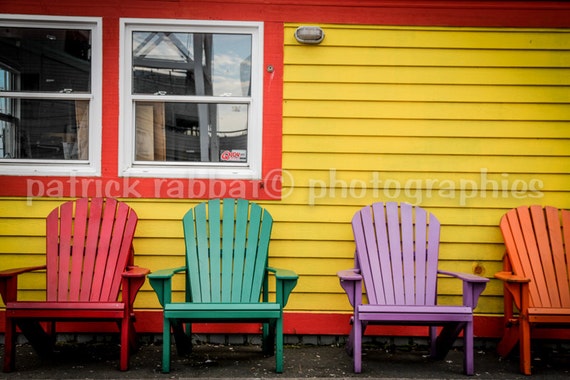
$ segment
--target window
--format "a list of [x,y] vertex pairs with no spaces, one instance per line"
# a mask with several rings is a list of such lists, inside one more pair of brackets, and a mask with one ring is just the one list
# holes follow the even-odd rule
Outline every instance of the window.
[[14,16],[0,15],[0,174],[27,175],[98,175],[100,171],[100,142],[101,138],[100,111],[101,36],[99,19],[54,17]]
[[122,106],[123,118],[119,157],[119,171],[122,176],[136,176],[184,178],[220,178],[257,179],[261,177],[262,105],[262,23],[201,22],[174,20],[150,22],[146,20],[123,20],[122,61],[124,65],[122,87]]

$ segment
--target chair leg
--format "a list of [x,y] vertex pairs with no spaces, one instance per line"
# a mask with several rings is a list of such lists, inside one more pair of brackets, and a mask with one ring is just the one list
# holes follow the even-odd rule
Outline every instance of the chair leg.
[[347,342],[345,347],[347,354],[351,357],[353,357],[354,349],[354,317],[351,317],[350,321],[351,327]]
[[436,342],[435,354],[434,358],[438,360],[443,360],[447,355],[453,344],[457,339],[460,335],[461,331],[465,329],[466,323],[464,322],[457,322],[459,323],[448,324],[444,326],[437,337]]
[[163,344],[162,367],[162,373],[170,373],[171,341],[171,329],[170,320],[164,316],[163,329]]
[[503,334],[503,336],[497,346],[497,350],[498,354],[502,357],[507,357],[519,341],[521,334],[519,331],[520,329],[518,321],[516,324],[506,325]]
[[133,352],[137,352],[139,348],[138,342],[138,338],[136,330],[134,325],[134,321],[131,319],[129,323],[129,329],[130,327],[129,336],[129,347],[130,351],[129,355],[133,353]]
[[466,375],[474,375],[474,346],[473,341],[474,337],[473,328],[473,322],[471,321],[466,323],[464,330],[464,370]]
[[192,351],[192,323],[183,323],[177,320],[170,320],[170,324],[176,348],[177,354],[181,356],[189,355]]
[[437,326],[430,326],[429,329],[429,334],[430,352],[430,356],[434,359],[437,355],[437,343],[436,345],[437,339]]
[[283,319],[281,316],[276,322],[276,329],[275,334],[276,342],[275,347],[276,345],[276,350],[275,354],[276,358],[276,373],[283,373]]
[[16,335],[15,324],[10,318],[5,318],[5,340],[4,355],[4,359],[3,372],[12,372],[15,368],[15,351],[14,353]]
[[362,337],[363,333],[362,328],[362,322],[355,316],[353,327],[353,335],[354,343],[353,350],[354,372],[357,373],[361,373],[362,361]]
[[519,334],[520,334],[519,342],[520,354],[520,370],[523,374],[527,375],[531,375],[531,354],[530,331],[530,325],[527,317],[521,317],[520,320]]
[[120,370],[124,371],[128,370],[129,364],[129,354],[131,342],[131,323],[128,315],[124,317],[121,323],[121,330],[120,335],[121,335],[120,358]]
[[276,321],[270,321],[262,324],[262,352],[265,354],[263,355],[272,356],[275,354],[275,349],[276,339],[275,341],[276,333]]

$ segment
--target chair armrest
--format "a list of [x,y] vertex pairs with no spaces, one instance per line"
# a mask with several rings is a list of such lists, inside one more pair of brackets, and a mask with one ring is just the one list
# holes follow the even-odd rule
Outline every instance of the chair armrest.
[[129,266],[125,272],[122,273],[123,277],[133,277],[137,278],[140,277],[144,277],[151,272],[150,271],[150,270],[146,268],[142,268],[137,266]]
[[454,272],[450,271],[438,270],[438,273],[441,274],[450,276],[455,277],[464,281],[471,282],[485,282],[485,283],[489,281],[489,279],[484,277],[472,274],[461,272]]
[[354,269],[342,270],[337,273],[341,286],[345,291],[352,307],[354,308],[362,303],[362,277],[359,269],[352,268]]
[[267,267],[267,271],[274,274],[276,279],[276,300],[281,306],[283,308],[285,307],[288,301],[290,294],[297,284],[298,278],[299,276],[293,271],[279,268]]
[[186,270],[186,266],[181,267],[165,269],[158,270],[151,273],[148,276],[149,279],[158,280],[166,280],[170,278],[177,273],[181,272]]
[[[529,285],[531,281],[530,279],[514,274],[509,271],[503,271],[495,273],[495,278],[502,280],[505,293],[504,296],[505,306],[505,310],[512,309],[512,304],[513,302],[519,311],[524,314],[528,312],[530,298]],[[505,317],[512,317],[512,311],[510,312],[505,312]],[[510,304],[508,308],[506,304]]]
[[164,305],[171,302],[172,282],[172,278],[175,274],[186,270],[186,266],[182,266],[182,267],[166,269],[159,270],[151,273],[147,276],[149,280],[151,286],[155,292],[160,303],[164,308]]
[[360,270],[356,269],[350,269],[346,270],[342,270],[338,272],[337,273],[338,278],[339,277],[341,281],[361,281],[362,277],[360,273]]
[[131,310],[138,292],[146,280],[146,275],[151,272],[149,269],[143,268],[136,266],[128,266],[122,274],[123,283],[122,288],[122,295],[124,300],[128,300],[128,306]]
[[272,273],[274,273],[276,278],[282,280],[294,280],[298,279],[298,276],[294,271],[285,269],[269,267],[268,266],[267,270]]
[[473,310],[477,306],[479,297],[484,290],[486,286],[490,279],[484,277],[472,274],[467,273],[446,271],[442,270],[438,270],[438,273],[441,274],[450,276],[455,277],[463,281],[463,305],[471,307]]
[[494,277],[498,279],[506,282],[519,283],[526,283],[530,282],[530,279],[516,275],[511,272],[505,272],[507,271],[503,272],[499,272],[495,273]]
[[15,276],[28,272],[45,269],[48,267],[46,265],[42,265],[40,266],[16,268],[14,268],[1,271],[0,272],[0,281],[4,278]]
[[0,271],[0,295],[4,303],[13,302],[17,301],[17,288],[18,276],[21,274],[38,270],[42,270],[47,268],[46,264],[40,266],[26,267],[9,269]]

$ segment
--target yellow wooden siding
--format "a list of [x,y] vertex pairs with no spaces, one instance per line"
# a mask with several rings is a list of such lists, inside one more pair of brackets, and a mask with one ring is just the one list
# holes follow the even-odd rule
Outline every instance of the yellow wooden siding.
[[[277,232],[276,249],[296,249],[308,285],[300,287],[305,299],[335,310],[349,307],[334,277],[335,271],[351,264],[353,251],[349,221],[357,207],[375,201],[406,201],[421,205],[437,215],[442,224],[441,268],[491,275],[502,267],[503,244],[497,225],[502,214],[508,209],[526,203],[550,204],[569,208],[570,170],[570,35],[568,30],[504,30],[457,28],[422,28],[322,25],[326,35],[322,45],[299,45],[293,38],[296,23],[285,27],[284,108],[283,132],[284,208],[275,205],[278,221],[287,221],[287,228]],[[494,279],[488,286],[478,309],[478,313],[502,313],[502,285]],[[459,302],[460,287],[453,280],[441,279],[439,287],[441,302]],[[307,288],[323,294],[316,297],[305,293]],[[316,281],[327,275],[322,272],[330,272],[329,281]]]
[[[352,265],[354,247],[349,219],[360,206],[376,201],[405,201],[419,204],[435,214],[442,222],[441,268],[481,273],[489,278],[501,268],[502,240],[497,224],[504,211],[524,203],[549,204],[570,209],[570,32],[566,30],[477,29],[465,28],[422,28],[322,25],[327,35],[321,46],[302,46],[293,39],[296,24],[285,25],[283,125],[283,200],[259,202],[270,210],[275,220],[271,252],[271,265],[294,269],[301,277],[288,306],[289,311],[349,312],[349,303],[338,283],[336,272]],[[197,201],[138,199],[125,199],[138,213],[140,220],[135,239],[136,263],[154,270],[184,265],[181,217]],[[45,215],[63,200],[56,199],[1,198],[0,203],[0,268],[43,264]],[[492,279],[476,312],[484,314],[502,313],[502,284]],[[441,303],[459,303],[461,289],[456,280],[441,278],[439,285]],[[23,277],[21,297],[30,300],[41,296],[35,287],[42,287],[45,280],[41,273]],[[159,305],[147,282],[136,300],[137,308],[156,309]],[[183,279],[175,278],[176,298],[182,298]]]

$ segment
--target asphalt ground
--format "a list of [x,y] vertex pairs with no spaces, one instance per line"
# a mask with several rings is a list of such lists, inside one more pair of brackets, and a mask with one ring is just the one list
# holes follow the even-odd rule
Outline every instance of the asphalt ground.
[[444,360],[433,361],[428,357],[427,347],[412,345],[369,344],[364,347],[363,370],[360,374],[353,373],[352,362],[342,344],[320,345],[299,344],[286,346],[284,352],[284,370],[282,374],[274,373],[275,357],[264,357],[258,345],[252,344],[239,345],[203,344],[196,345],[191,355],[184,357],[176,356],[174,348],[170,374],[160,373],[162,346],[160,342],[145,342],[131,358],[129,371],[122,372],[118,370],[119,346],[112,342],[91,342],[86,343],[58,343],[54,354],[48,358],[39,358],[28,344],[17,345],[16,372],[0,374],[0,378],[9,379],[183,379],[210,378],[228,379],[245,378],[255,379],[268,378],[294,379],[305,378],[330,379],[374,378],[383,379],[536,379],[570,379],[570,353],[567,342],[539,344],[533,353],[533,374],[530,378],[519,373],[517,355],[502,360],[496,353],[492,344],[478,345],[475,354],[475,374],[472,378],[463,374],[463,353],[460,347],[452,350]]

